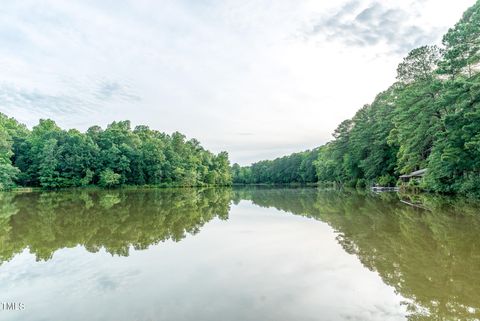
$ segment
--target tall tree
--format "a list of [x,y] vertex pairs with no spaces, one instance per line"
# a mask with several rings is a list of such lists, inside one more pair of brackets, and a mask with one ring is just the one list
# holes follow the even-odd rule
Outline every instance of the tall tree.
[[438,47],[434,46],[423,46],[412,50],[404,59],[402,63],[400,63],[397,69],[397,79],[404,83],[410,83],[416,81],[430,81],[434,76],[433,71],[437,69],[438,64],[440,57],[440,51]]
[[1,118],[0,119],[0,190],[8,189],[14,186],[14,182],[16,178],[19,173],[18,169],[12,165],[11,158],[13,156],[12,147],[12,141],[10,136],[7,131],[3,126]]
[[463,73],[471,77],[474,71],[474,67],[480,60],[480,3],[478,0],[476,4],[469,8],[463,15],[462,19],[444,35],[442,42],[445,48],[443,54],[443,58],[440,63],[440,68],[439,73],[448,74],[452,79]]

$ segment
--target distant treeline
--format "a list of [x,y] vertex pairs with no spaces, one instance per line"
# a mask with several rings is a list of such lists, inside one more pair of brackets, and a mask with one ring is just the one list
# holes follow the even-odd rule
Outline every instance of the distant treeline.
[[234,184],[284,184],[297,183],[301,184],[314,183],[318,181],[316,170],[314,163],[317,160],[319,149],[313,149],[315,150],[296,153],[273,160],[266,160],[258,162],[246,167],[241,167],[237,164],[232,165],[233,179]]
[[299,177],[313,177],[306,173],[316,172],[316,181],[352,186],[366,186],[374,184],[391,185],[396,183],[399,175],[428,167],[427,175],[419,182],[412,182],[424,189],[436,192],[473,194],[480,195],[480,0],[475,5],[467,10],[460,21],[444,35],[441,48],[434,46],[422,46],[411,51],[397,69],[397,82],[378,95],[372,103],[361,108],[352,119],[344,120],[333,133],[334,140],[316,150],[318,157],[314,162],[298,162],[301,153],[270,161],[264,161],[242,168],[234,167],[234,182],[261,183],[285,183],[303,181]]
[[95,185],[106,187],[122,185],[204,186],[209,185],[231,185],[230,163],[226,151],[215,155],[201,147],[196,139],[186,140],[185,136],[177,132],[170,135],[150,129],[146,126],[138,126],[132,130],[129,121],[112,122],[105,130],[98,126],[90,127],[85,134],[73,129],[67,131],[61,129],[51,120],[41,120],[31,131],[15,120],[0,113],[0,189],[7,189],[17,185],[30,187],[56,188]]

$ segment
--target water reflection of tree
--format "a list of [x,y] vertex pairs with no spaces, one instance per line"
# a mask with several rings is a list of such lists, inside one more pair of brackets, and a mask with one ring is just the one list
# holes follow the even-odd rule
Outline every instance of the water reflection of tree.
[[479,206],[462,199],[427,196],[417,196],[416,203],[420,202],[427,210],[418,209],[401,203],[395,194],[375,195],[350,191],[320,191],[313,189],[287,189],[250,188],[230,190],[207,189],[203,190],[187,189],[135,191],[89,191],[16,194],[0,193],[0,263],[10,260],[14,255],[28,248],[40,260],[50,259],[57,249],[81,245],[93,253],[103,248],[111,254],[128,255],[129,248],[144,249],[150,245],[167,240],[179,241],[187,235],[197,233],[203,225],[215,217],[227,219],[230,201],[250,200],[258,206],[271,207],[324,221],[338,232],[337,239],[346,251],[357,256],[365,267],[378,273],[383,280],[405,298],[411,320],[475,320],[480,318],[480,243],[477,238],[480,227]]
[[132,191],[124,190],[102,191],[82,190],[74,192],[59,192],[16,194],[4,193],[0,195],[0,263],[10,260],[13,256],[27,248],[40,260],[49,260],[56,250],[81,245],[91,252],[96,252],[103,248],[111,254],[128,255],[130,246],[136,249],[146,249],[149,245],[168,240],[179,241],[188,234],[195,234],[207,222],[216,217],[223,219],[228,218],[231,190],[225,189],[165,189],[163,190]]
[[338,232],[338,241],[347,252],[358,256],[363,265],[373,271],[377,271],[384,281],[407,299],[406,304],[410,313],[410,320],[478,320],[480,316],[480,242],[478,237],[480,229],[480,215],[478,204],[471,204],[468,200],[421,195],[417,200],[430,210],[421,210],[401,203],[395,194],[372,195],[368,193],[308,190],[304,189],[276,190],[258,189],[254,190],[239,190],[236,194],[237,199],[249,199],[259,206],[272,207],[325,221]]

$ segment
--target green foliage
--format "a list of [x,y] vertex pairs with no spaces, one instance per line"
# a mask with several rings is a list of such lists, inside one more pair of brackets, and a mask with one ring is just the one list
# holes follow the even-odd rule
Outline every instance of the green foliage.
[[442,42],[444,46],[443,58],[439,65],[439,73],[448,75],[453,79],[463,74],[471,77],[475,69],[475,65],[480,61],[480,3],[478,0],[475,5],[468,9],[463,15],[462,19],[444,35]]
[[241,167],[237,164],[232,165],[232,170],[233,182],[237,184],[288,184],[295,183],[300,184],[313,183],[317,181],[316,171],[314,164],[318,156],[318,149],[297,153],[270,161],[261,161],[250,166],[246,167]]
[[442,129],[436,133],[437,143],[433,146],[429,161],[429,172],[426,178],[426,187],[436,192],[477,194],[479,187],[473,183],[480,172],[480,74],[467,79],[462,77],[445,82],[445,90],[442,94],[439,105],[443,109],[447,111],[442,120]]
[[386,174],[388,175],[381,176],[377,178],[377,184],[381,186],[395,186],[396,182],[396,178],[393,176]]
[[85,134],[73,129],[66,131],[57,126],[53,120],[41,120],[31,131],[0,113],[0,190],[12,187],[16,181],[17,185],[48,188],[74,187],[92,185],[111,187],[121,185],[199,186],[216,185],[230,185],[232,180],[228,155],[225,151],[216,155],[202,148],[196,139],[188,140],[180,132],[169,135],[150,129],[146,126],[137,126],[133,131],[129,121],[113,122],[104,130],[98,126],[91,126]]
[[80,180],[80,186],[86,186],[92,183],[93,175],[94,177],[94,172],[89,169],[87,169],[85,173],[85,176],[81,179]]
[[16,129],[18,128],[18,124],[12,119],[9,119],[4,115],[0,113],[0,190],[4,190],[12,188],[19,172],[18,168],[17,168],[12,165],[13,149],[13,141],[11,135],[15,133]]
[[436,69],[440,58],[440,52],[438,47],[434,46],[422,46],[411,51],[406,58],[404,58],[403,62],[399,64],[397,71],[397,79],[405,83],[408,83],[416,81],[430,81],[433,77],[432,71]]
[[121,176],[121,175],[114,172],[113,170],[109,169],[104,169],[100,174],[100,176],[99,185],[103,187],[112,187],[116,186],[120,184]]
[[59,172],[57,171],[58,165],[57,140],[53,139],[46,141],[39,155],[39,179],[41,187],[52,188],[59,187],[60,185]]
[[354,117],[341,123],[334,132],[335,140],[320,148],[318,158],[315,163],[318,180],[322,182],[334,182],[338,184],[354,187],[364,187],[372,185],[379,177],[395,177],[398,148],[398,144],[387,139],[394,128],[395,104],[397,99],[398,85],[394,85],[386,91],[378,95],[373,103],[365,106],[356,113]]

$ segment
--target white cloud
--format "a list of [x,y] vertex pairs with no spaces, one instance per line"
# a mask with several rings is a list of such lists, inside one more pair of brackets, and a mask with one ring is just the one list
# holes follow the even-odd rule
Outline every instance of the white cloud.
[[[178,130],[198,139],[208,148],[215,151],[228,150],[233,161],[245,163],[317,146],[329,140],[330,134],[339,122],[353,115],[355,111],[394,80],[396,65],[408,50],[424,41],[439,41],[439,36],[459,19],[461,14],[474,0],[444,1],[425,0],[416,2],[395,0],[385,2],[365,1],[328,3],[310,0],[190,1],[68,1],[49,0],[40,3],[33,1],[3,3],[0,13],[0,110],[32,126],[39,117],[49,117],[58,121],[61,126],[84,129],[95,123],[104,126],[113,120],[130,119],[136,124],[142,123],[167,132]],[[353,7],[350,13],[345,11],[345,5]]]

